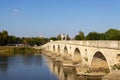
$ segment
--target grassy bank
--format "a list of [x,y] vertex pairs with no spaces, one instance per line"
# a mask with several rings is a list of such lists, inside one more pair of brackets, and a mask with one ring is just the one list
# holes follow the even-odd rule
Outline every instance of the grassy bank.
[[14,47],[10,46],[0,46],[0,56],[9,56],[14,55],[13,51]]
[[20,47],[6,46],[0,46],[0,56],[10,56],[18,54],[26,55],[30,55],[36,53],[40,53],[41,51],[42,50],[37,50],[31,47]]

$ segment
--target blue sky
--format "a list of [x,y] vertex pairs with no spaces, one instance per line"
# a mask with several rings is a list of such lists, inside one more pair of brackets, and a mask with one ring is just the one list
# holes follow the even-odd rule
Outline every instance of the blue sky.
[[83,31],[86,34],[92,31],[103,32],[104,32],[111,28],[120,29],[120,0],[0,0],[0,31],[5,30],[7,30],[11,36],[12,35],[23,37],[34,37],[42,35],[46,37],[56,36],[61,33],[65,33],[70,35],[72,37],[76,35],[79,31]]

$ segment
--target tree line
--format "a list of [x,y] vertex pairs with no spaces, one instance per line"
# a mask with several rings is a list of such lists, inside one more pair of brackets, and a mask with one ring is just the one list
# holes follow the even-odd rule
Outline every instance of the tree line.
[[80,31],[79,32],[74,38],[76,40],[120,40],[120,30],[114,29],[111,29],[107,30],[107,31],[103,33],[99,33],[94,31],[93,32],[89,32],[85,37],[84,32]]
[[[90,32],[86,35],[85,36],[84,32],[80,31],[79,32],[77,35],[76,34],[72,40],[120,40],[120,30],[114,29],[110,29],[105,32],[103,33],[94,32],[96,31]],[[60,40],[61,39],[60,34],[56,37],[51,37],[51,40]],[[71,40],[72,39],[68,36],[70,35],[67,35],[67,40]]]
[[[57,40],[61,40],[61,38],[60,34],[56,37],[45,38],[43,37],[18,37],[11,35],[9,35],[7,31],[3,30],[4,31],[0,31],[0,46],[10,45],[19,44],[23,44],[32,46],[36,45],[40,46],[38,45],[42,45],[50,41],[51,40],[55,40],[53,41]],[[94,32],[96,31],[90,32],[86,35],[85,36],[84,32],[80,31],[79,32],[76,36],[75,34],[74,40],[120,40],[120,30],[114,29],[110,29],[105,32],[103,33]],[[68,34],[66,39],[68,40],[72,40],[71,39]]]
[[18,37],[11,35],[10,36],[6,30],[4,30],[0,32],[0,46],[8,46],[6,45],[12,46],[18,44],[31,45],[29,46],[39,45],[37,46],[42,45],[49,41],[47,38],[37,37]]

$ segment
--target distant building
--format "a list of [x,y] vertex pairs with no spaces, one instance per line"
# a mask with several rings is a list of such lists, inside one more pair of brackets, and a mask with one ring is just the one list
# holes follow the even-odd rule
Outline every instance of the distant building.
[[67,40],[67,35],[65,34],[60,34],[61,38],[61,40]]
[[30,45],[28,44],[16,44],[16,47],[30,47]]
[[16,44],[16,47],[24,47],[24,44]]

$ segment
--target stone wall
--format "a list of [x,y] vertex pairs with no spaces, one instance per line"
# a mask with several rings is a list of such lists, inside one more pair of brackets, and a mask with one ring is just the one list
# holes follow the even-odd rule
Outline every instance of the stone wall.
[[96,40],[98,41],[94,40],[95,41],[91,40],[93,41],[88,41],[84,40],[86,41],[53,41],[49,43],[52,43],[65,44],[77,45],[86,46],[93,47],[106,48],[119,49],[120,49],[120,41],[110,41],[104,40],[106,41],[102,40]]

